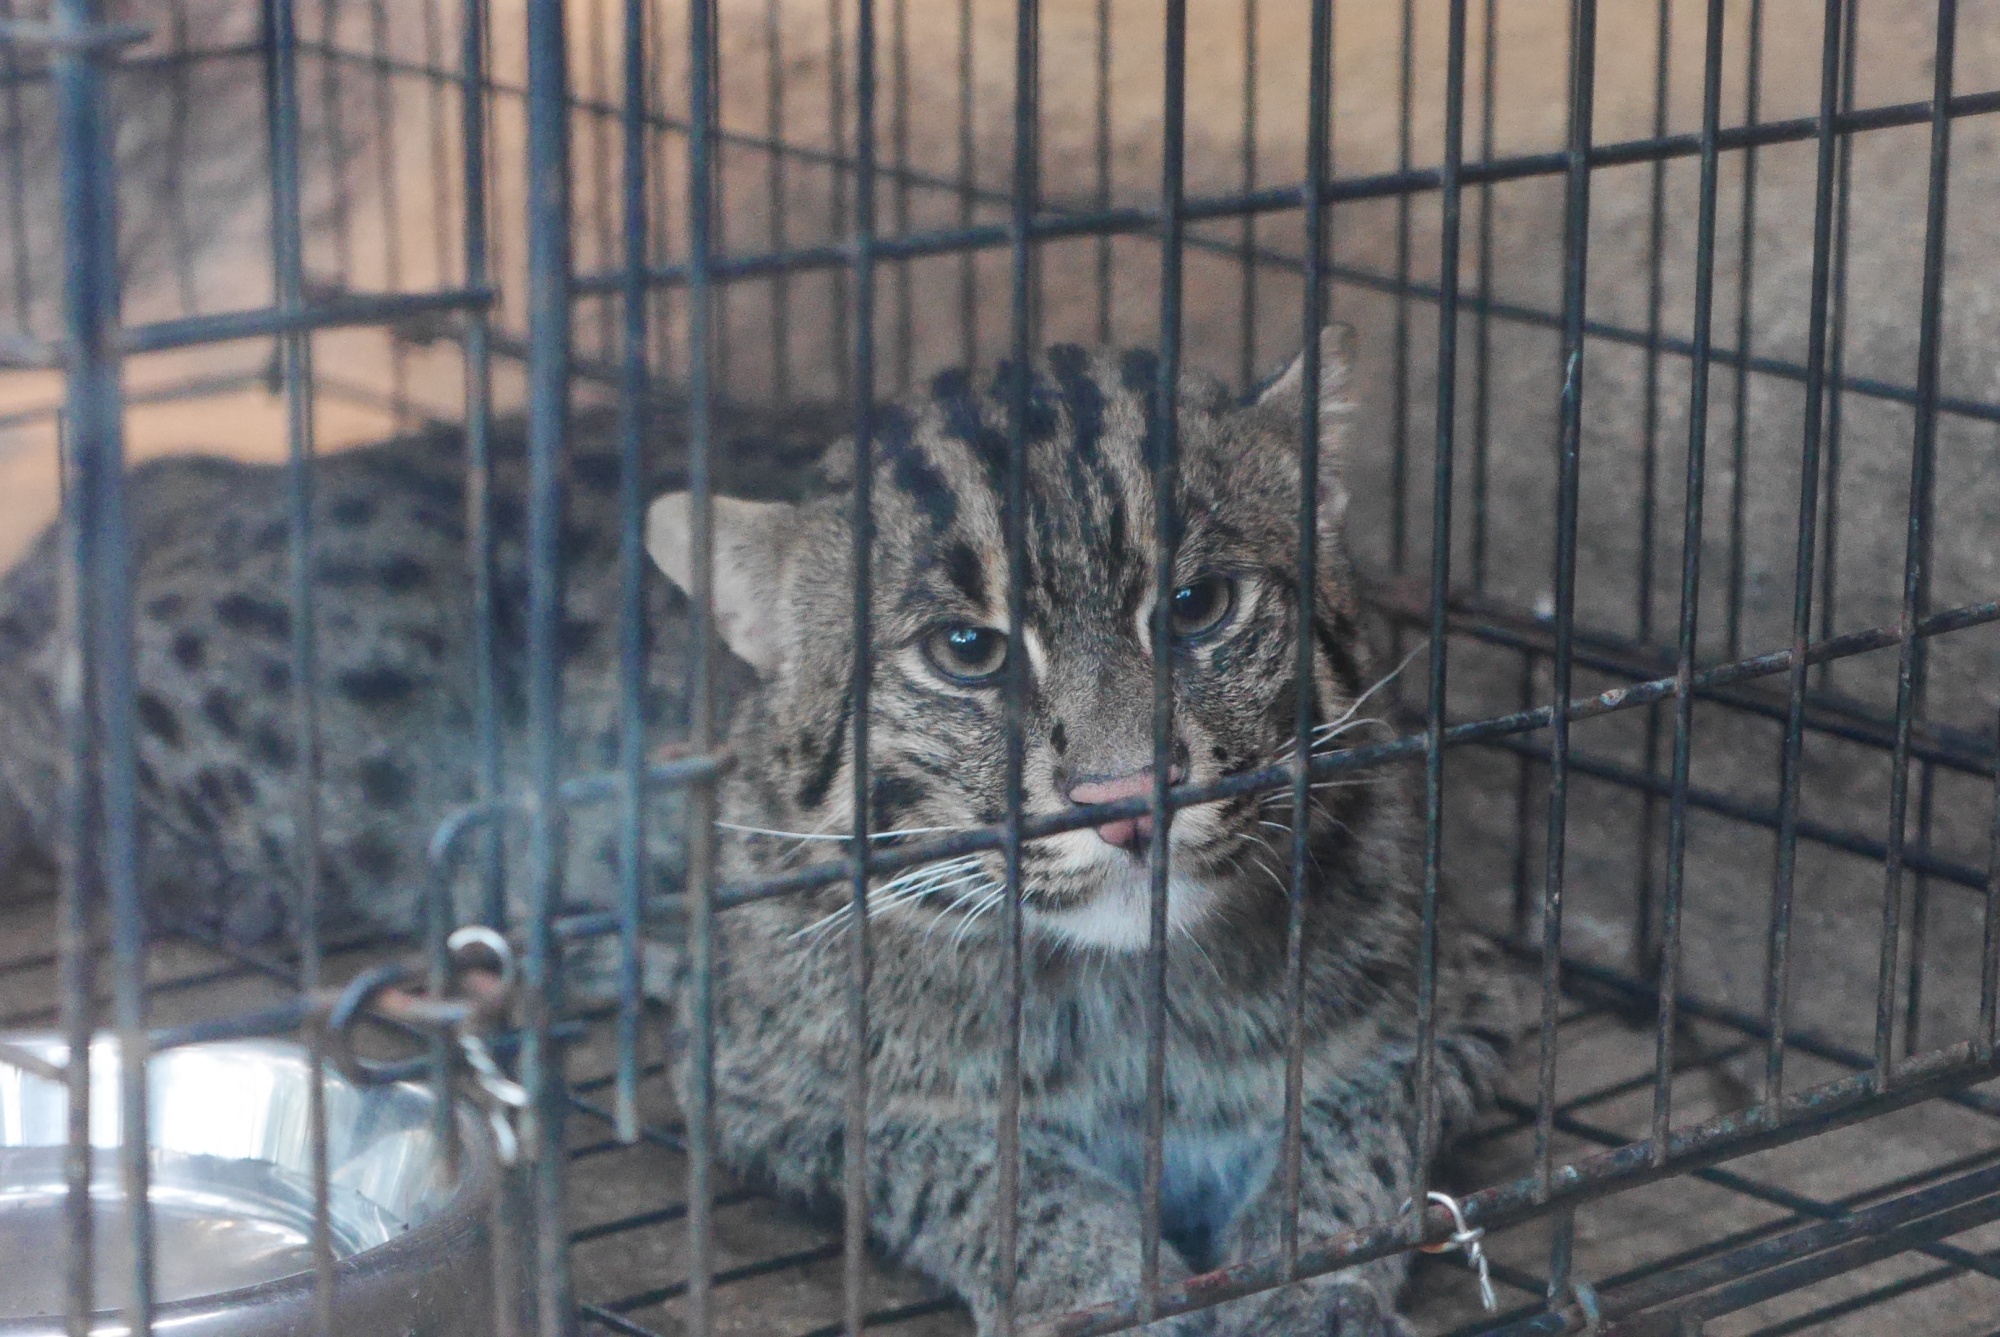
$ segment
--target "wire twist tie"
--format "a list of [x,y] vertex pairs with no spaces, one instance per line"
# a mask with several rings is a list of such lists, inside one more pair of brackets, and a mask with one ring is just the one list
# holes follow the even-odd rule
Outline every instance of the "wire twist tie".
[[1454,1230],[1446,1239],[1436,1244],[1419,1246],[1420,1252],[1439,1254],[1456,1250],[1463,1252],[1469,1264],[1476,1270],[1482,1304],[1486,1312],[1493,1313],[1498,1309],[1497,1296],[1492,1282],[1490,1264],[1483,1248],[1484,1227],[1468,1227],[1461,1207],[1456,1199],[1442,1192],[1432,1191],[1427,1193],[1427,1201],[1444,1208],[1452,1218]]
[[[500,1164],[512,1167],[519,1158],[520,1142],[513,1125],[513,1112],[527,1108],[531,1101],[526,1090],[502,1072],[481,1034],[469,1025],[456,1028],[457,1041],[486,1109]],[[452,933],[445,944],[456,965],[466,966],[477,949],[490,954],[498,974],[495,999],[504,999],[514,986],[517,976],[515,959],[509,943],[497,931],[482,925],[467,925]]]

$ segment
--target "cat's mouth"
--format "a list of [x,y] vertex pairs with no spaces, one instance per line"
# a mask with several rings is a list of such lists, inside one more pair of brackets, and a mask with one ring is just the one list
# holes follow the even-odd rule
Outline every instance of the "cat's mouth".
[[[1113,841],[1094,829],[1083,829],[1039,842],[1038,866],[1026,904],[1029,920],[1057,938],[1076,945],[1119,950],[1142,950],[1151,942],[1153,910],[1153,833],[1148,829],[1142,838]],[[1167,882],[1167,927],[1170,935],[1191,931],[1210,917],[1224,896],[1228,870],[1212,856],[1221,832],[1218,814],[1204,805],[1179,811],[1169,829],[1170,853]]]
[[[1088,827],[1034,840],[1024,848],[1022,903],[1028,926],[1069,945],[1119,951],[1144,951],[1152,937],[1154,836],[1149,829],[1143,840],[1109,839],[1100,829]],[[956,944],[1000,924],[1006,891],[1001,861],[993,851],[985,851],[919,864],[870,887],[870,914],[921,925],[926,935],[942,933]],[[1210,918],[1242,877],[1240,815],[1225,801],[1178,810],[1169,828],[1170,858],[1167,883],[1167,930],[1172,936],[1191,932]],[[815,938],[844,920],[844,899],[802,933]]]
[[[1105,880],[1092,896],[1066,906],[1052,906],[1036,896],[1026,902],[1028,921],[1056,938],[1072,945],[1120,951],[1144,951],[1152,940],[1152,879],[1148,860],[1126,860],[1127,867]],[[1190,932],[1208,919],[1221,899],[1220,890],[1211,880],[1170,871],[1167,892],[1167,930],[1170,936]]]

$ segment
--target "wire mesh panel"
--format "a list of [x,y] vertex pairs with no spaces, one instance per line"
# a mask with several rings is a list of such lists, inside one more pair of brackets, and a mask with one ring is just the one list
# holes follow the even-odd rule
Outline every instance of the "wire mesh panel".
[[[1381,1292],[1424,1332],[1995,1332],[2000,915],[2000,489],[1992,291],[2000,19],[1979,4],[1774,0],[1135,3],[177,0],[165,6],[16,3],[0,13],[1,306],[0,827],[0,1173],[23,1146],[53,1155],[60,1297],[0,1322],[75,1333],[207,1322],[177,1244],[180,1110],[160,1059],[277,1038],[301,1076],[290,1160],[289,1330],[696,1333],[1262,1331],[1294,1311],[1341,1332],[1397,1331]],[[413,1317],[385,1307],[350,1214],[391,1191],[354,1168],[353,1110],[384,1092],[431,1095],[409,1130],[445,1184],[407,1224],[454,1262],[458,1300]],[[1247,607],[1272,617],[1262,751],[1196,756],[1220,648],[1182,651]],[[1062,617],[1103,603],[1123,618],[1089,699],[1127,726],[1118,756],[1064,761]],[[1330,1117],[1320,1018],[1341,988],[1379,1004],[1391,1083]],[[1360,983],[1328,972],[1374,920],[1331,925],[1323,889],[1379,849],[1407,925]],[[1214,476],[1276,495],[1284,529],[1256,570],[1212,567]],[[1456,1107],[1468,951],[1500,1006],[1504,1068],[1474,1112]],[[1123,908],[1076,929],[1047,861],[1071,836],[1116,847]],[[1226,811],[1251,814],[1230,882],[1262,896],[1206,921],[1188,910],[1196,835]],[[1253,995],[1263,1084],[1224,1127],[1188,1114],[1243,1056],[1196,1029]],[[909,513],[944,535],[984,505],[980,549],[934,553],[935,594],[911,595]],[[1064,550],[1049,536],[1126,466],[1115,524]],[[1116,986],[1115,1037],[1051,1043],[1050,1008],[1097,1008]],[[1384,1202],[1320,1213],[1313,1196],[1344,1155]],[[1194,1163],[1238,1203],[1198,1239],[1184,1227]],[[1215,451],[1244,421],[1291,444],[1282,471]],[[1065,1290],[1051,1261],[1104,1202],[1114,1216]],[[992,798],[944,821],[922,790],[989,775]],[[55,1085],[61,1126],[33,1145],[8,1109]],[[745,568],[752,522],[821,566]],[[1116,1119],[1084,1124],[1062,1101],[1097,1080],[1117,1087]],[[923,1011],[953,1044],[914,1060],[894,1046]],[[815,633],[782,647],[758,630],[778,607]],[[954,740],[929,771],[910,763],[925,728]],[[971,462],[946,480],[933,436]]]

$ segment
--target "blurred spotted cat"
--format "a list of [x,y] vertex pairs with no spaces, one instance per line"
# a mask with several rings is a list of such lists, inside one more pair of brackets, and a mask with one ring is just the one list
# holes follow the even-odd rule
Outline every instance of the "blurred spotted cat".
[[[154,923],[252,945],[293,935],[300,868],[295,839],[302,768],[284,468],[186,455],[140,465],[127,476],[134,603],[137,770],[145,892]],[[459,431],[438,426],[409,437],[320,457],[312,466],[319,768],[319,925],[332,941],[413,929],[430,882],[425,848],[439,820],[474,797],[480,762],[466,450]],[[617,423],[611,414],[585,411],[572,422],[565,459],[562,756],[568,775],[604,769],[618,758],[620,629]],[[51,528],[0,582],[0,878],[20,851],[60,849],[64,739],[57,704],[64,649],[58,622],[60,535]],[[503,788],[522,773],[527,596],[524,424],[503,418],[492,431],[493,675]],[[808,484],[831,419],[815,411],[730,412],[721,414],[718,479],[742,493],[770,496]],[[648,677],[642,702],[648,728],[666,737],[686,727],[686,603],[642,565]],[[579,808],[568,830],[564,887],[585,907],[611,904],[619,855],[611,810]],[[647,492],[685,484],[684,420],[663,404],[645,422]],[[657,892],[679,886],[682,821],[672,795],[659,799],[652,852]],[[510,892],[526,888],[524,840],[506,841]],[[477,913],[478,879],[460,876],[460,918]],[[746,679],[725,661],[726,696]]]
[[[1055,348],[1033,364],[1027,418],[1025,811],[1034,815],[1151,792],[1153,654],[1173,656],[1173,781],[1201,784],[1283,761],[1294,739],[1296,690],[1309,691],[1318,746],[1339,746],[1376,684],[1357,626],[1358,590],[1342,543],[1348,364],[1330,333],[1322,387],[1313,677],[1293,685],[1303,372],[1296,362],[1247,405],[1193,375],[1179,386],[1178,547],[1170,645],[1151,645],[1155,497],[1148,453],[1159,428],[1154,357]],[[1007,385],[1005,368],[986,385],[956,371],[874,417],[869,823],[889,843],[999,822],[1005,809]],[[1513,1023],[1506,981],[1463,934],[1448,934],[1441,973],[1434,1136],[1420,1144],[1415,1088],[1418,894],[1406,798],[1385,778],[1314,790],[1304,944],[1304,1084],[1300,1235],[1305,1240],[1394,1215],[1412,1192],[1417,1170],[1479,1105]],[[1133,1295],[1140,1281],[1150,822],[1140,817],[1032,842],[1022,851],[1025,939],[1016,1313],[1033,1316]],[[1282,1239],[1288,865],[1293,819],[1289,792],[1195,805],[1170,821],[1163,1274],[1167,1280],[1277,1252]],[[955,1289],[986,1333],[998,1314],[997,1137],[1004,1032],[999,855],[940,860],[878,881],[870,895],[868,1214],[879,1247]],[[737,710],[723,804],[727,873],[750,878],[817,860],[852,820],[851,450],[829,453],[829,491],[805,502],[716,502],[715,590],[725,636],[759,684]],[[729,1162],[801,1200],[837,1200],[843,1180],[849,1061],[849,891],[839,884],[816,895],[756,901],[717,918],[715,1133]],[[1155,1332],[1372,1336],[1408,1332],[1395,1307],[1404,1265],[1391,1258],[1162,1323]],[[688,498],[675,493],[652,505],[648,546],[667,574],[685,587],[690,567]]]

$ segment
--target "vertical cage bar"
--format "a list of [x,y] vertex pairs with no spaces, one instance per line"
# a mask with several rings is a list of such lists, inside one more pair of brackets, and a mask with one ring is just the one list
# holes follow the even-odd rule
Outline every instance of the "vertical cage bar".
[[[828,82],[827,131],[831,156],[828,229],[832,237],[850,236],[848,204],[847,115],[847,93],[844,13],[847,0],[827,0],[827,60]],[[849,302],[851,267],[835,267],[830,273],[829,313],[832,321],[831,346],[840,351],[850,347]],[[834,359],[837,398],[851,393],[851,361],[838,355]]]
[[1178,516],[1177,499],[1178,395],[1182,346],[1182,282],[1184,235],[1186,68],[1186,0],[1168,0],[1165,13],[1160,338],[1152,429],[1155,545],[1154,600],[1150,618],[1152,666],[1151,814],[1154,827],[1149,848],[1150,895],[1147,970],[1147,1037],[1141,1251],[1142,1315],[1149,1320],[1156,1315],[1159,1299],[1166,1086],[1166,1007],[1171,821],[1167,795],[1173,781],[1174,745],[1171,606],[1174,587]]
[[[665,87],[668,51],[677,34],[672,24],[660,19],[649,28],[646,77],[648,114],[649,151],[660,168],[650,174],[649,257],[655,263],[666,263],[673,253],[670,203],[673,198],[668,144],[673,137],[667,125]],[[674,374],[676,336],[687,333],[676,325],[674,314],[677,302],[686,310],[687,293],[657,293],[652,304],[654,373],[665,378]],[[785,397],[791,396],[789,380],[785,387]],[[685,191],[688,176],[679,177]],[[691,135],[685,141],[691,152]]]
[[[491,494],[491,314],[484,306],[470,309],[463,353],[466,460],[466,556],[472,603],[472,676],[476,760],[473,792],[481,804],[496,802],[502,790],[496,632],[496,599]],[[464,206],[463,235],[465,285],[478,290],[490,282],[489,265],[486,0],[464,0],[461,16],[460,84]],[[477,837],[481,921],[498,930],[506,926],[502,823],[486,822]]]
[[[429,861],[430,884],[419,929],[426,968],[426,986],[433,997],[444,997],[451,984],[450,938],[454,917],[451,896],[451,873],[446,856]],[[430,1104],[430,1132],[448,1170],[455,1173],[463,1153],[462,1129],[458,1117],[462,1108],[451,1096],[452,1036],[435,1031],[429,1035],[428,1052],[432,1090],[439,1097]],[[493,1333],[510,1337],[514,1330],[504,1299],[500,1273],[493,1273]],[[491,1232],[497,1229],[498,1203],[506,1197],[504,1191],[495,1194],[495,1205],[488,1210],[488,1261],[491,1266],[498,1243]]]
[[562,461],[566,437],[571,346],[570,277],[569,115],[563,3],[559,0],[529,0],[526,12],[527,57],[528,453],[527,539],[524,556],[528,570],[526,779],[532,805],[529,832],[530,909],[524,977],[527,998],[521,1073],[530,1098],[528,1113],[533,1268],[539,1330],[546,1337],[569,1332],[573,1323],[563,1215],[562,1121],[567,1099],[554,1023],[560,1003],[560,961],[553,931],[560,890],[560,633],[563,597],[561,545]]
[[855,592],[852,613],[852,815],[849,989],[850,1066],[844,1144],[844,1225],[843,1281],[844,1325],[849,1337],[858,1337],[866,1318],[865,1287],[868,1204],[867,1183],[869,982],[872,965],[868,915],[870,820],[870,688],[872,683],[873,401],[876,386],[875,307],[876,233],[876,40],[874,0],[856,0],[856,194],[852,240],[854,456],[853,549]]
[[[26,164],[26,126],[21,94],[23,75],[16,44],[0,41],[0,79],[4,79],[6,91],[7,127],[4,138],[0,138],[0,150],[6,164],[8,221],[11,246],[12,290],[16,325],[24,334],[32,329],[33,282],[26,207],[28,175]],[[15,0],[0,0],[0,17],[11,21],[17,17]]]
[[1456,439],[1458,327],[1466,50],[1466,0],[1450,0],[1448,19],[1441,200],[1436,401],[1424,782],[1423,894],[1417,968],[1418,1011],[1416,1176],[1411,1196],[1417,1208],[1409,1221],[1413,1239],[1422,1237],[1429,1179],[1428,1151],[1436,1141],[1435,1074],[1437,951],[1437,922],[1443,848],[1445,728],[1449,650],[1447,623],[1451,568],[1453,480]]
[[[581,119],[581,129],[571,132],[586,140],[591,175],[588,197],[593,252],[588,261],[596,271],[622,263],[622,219],[613,217],[614,197],[623,205],[622,183],[616,192],[613,187],[614,163],[622,163],[622,136],[619,150],[614,151],[611,142],[613,101],[609,65],[608,4],[594,3],[584,6],[587,86],[575,103],[572,124]],[[595,356],[604,363],[622,362],[622,353],[616,350],[616,338],[622,331],[622,321],[612,298],[603,296],[590,299],[598,317]]]
[[[395,132],[396,92],[390,65],[390,24],[387,0],[370,0],[369,8],[372,91],[377,178],[375,187],[382,228],[382,287],[391,293],[404,290],[403,226]],[[399,426],[409,418],[407,347],[393,329],[390,333],[390,405]],[[431,0],[418,0],[428,10]]]
[[329,185],[328,216],[335,257],[334,283],[343,286],[352,286],[354,269],[350,158],[345,122],[344,71],[340,42],[340,16],[343,0],[321,0],[321,25],[319,45],[322,119],[326,138],[327,172]]
[[1550,1239],[1548,1276],[1543,1299],[1550,1310],[1567,1302],[1572,1294],[1575,1233],[1575,1209],[1566,1207],[1555,1215]]
[[1294,677],[1297,685],[1293,731],[1292,835],[1287,904],[1285,997],[1287,1022],[1284,1109],[1280,1166],[1282,1192],[1281,1245],[1288,1280],[1297,1277],[1302,1186],[1304,1010],[1304,936],[1307,882],[1311,868],[1310,816],[1312,811],[1311,759],[1317,724],[1309,685],[1316,679],[1316,650],[1313,630],[1317,612],[1319,463],[1326,293],[1327,205],[1323,200],[1329,170],[1329,138],[1333,79],[1332,56],[1333,0],[1313,0],[1310,17],[1306,160],[1302,195],[1304,232],[1298,535],[1295,599]]
[[1875,1034],[1875,1083],[1886,1088],[1894,1078],[1895,981],[1901,938],[1900,927],[1908,801],[1910,745],[1914,720],[1923,711],[1925,654],[1916,626],[1928,608],[1935,452],[1937,428],[1951,122],[1949,105],[1952,93],[1957,11],[1956,0],[1941,0],[1937,8],[1917,374],[1900,635]]
[[[433,997],[445,997],[451,983],[450,937],[456,918],[452,897],[452,871],[445,859],[431,860],[429,894],[424,901],[421,928],[427,987]],[[441,1098],[432,1101],[430,1127],[433,1145],[443,1149],[448,1166],[457,1167],[462,1150],[457,1101]],[[429,1081],[434,1092],[446,1097],[452,1091],[454,1046],[450,1034],[435,1030],[428,1038]],[[494,1294],[496,1332],[506,1324],[501,1290],[496,1286]],[[496,1211],[491,1226],[499,1229]]]
[[197,309],[194,269],[195,244],[189,221],[183,170],[187,162],[190,95],[188,68],[193,61],[186,0],[173,0],[169,7],[168,27],[172,63],[169,120],[164,169],[167,220],[172,239],[174,277],[182,314],[193,315]]
[[[1727,658],[1735,659],[1741,656],[1744,589],[1746,574],[1746,512],[1748,465],[1748,400],[1754,339],[1754,271],[1757,211],[1758,149],[1754,139],[1742,149],[1742,187],[1738,245],[1736,347],[1740,358],[1733,381],[1733,405],[1725,640]],[[1764,29],[1764,0],[1749,0],[1746,46],[1744,125],[1753,128],[1760,123]]]
[[[1840,389],[1845,375],[1847,284],[1851,214],[1853,135],[1845,132],[1839,136],[1833,272],[1829,342],[1828,392],[1824,451],[1825,471],[1822,500],[1819,612],[1820,639],[1830,639],[1835,633],[1839,523],[1839,488],[1844,397]],[[1858,0],[1846,0],[1843,28],[1844,42],[1840,98],[1842,112],[1854,109],[1858,49]],[[1832,688],[1834,660],[1828,659],[1818,666],[1816,682],[1823,691]]]
[[643,1010],[640,937],[644,890],[650,869],[644,825],[647,810],[644,699],[647,675],[644,586],[644,459],[642,433],[647,377],[647,241],[645,123],[645,20],[642,0],[627,0],[623,6],[622,205],[623,250],[621,382],[619,388],[619,688],[621,800],[620,827],[620,946],[614,1115],[616,1137],[630,1145],[640,1137],[638,1053]]
[[[692,647],[695,677],[689,738],[696,755],[709,755],[716,743],[715,677],[717,653],[713,599],[712,456],[714,399],[711,329],[714,250],[715,176],[712,158],[714,126],[703,111],[710,103],[712,31],[716,22],[716,0],[693,0],[689,7],[691,65],[688,176],[689,268],[688,304],[690,552],[690,600],[695,618]],[[715,1122],[714,1109],[715,840],[716,794],[712,780],[692,789],[687,832],[690,977],[685,1006],[690,1050],[686,1083],[688,1168],[686,1332],[692,1337],[706,1337],[711,1332]]]
[[440,287],[447,285],[454,271],[451,222],[454,212],[454,184],[450,170],[446,90],[454,80],[446,65],[445,40],[443,25],[444,0],[421,4],[423,59],[429,137],[428,150],[430,175],[434,184],[431,205],[433,229],[432,248],[435,282]]
[[1983,1056],[1990,1061],[2000,1046],[2000,765],[1996,767],[1989,840],[1988,873],[1984,910],[1981,980],[1980,1027],[1975,1042]]
[[[314,392],[311,335],[293,331],[277,341],[286,411],[290,640],[294,744],[298,759],[294,807],[295,926],[299,941],[298,985],[303,994],[318,989],[322,971],[319,913],[321,894],[321,835],[317,633],[313,593],[315,556],[313,526]],[[291,0],[272,0],[269,28],[275,110],[272,197],[274,283],[279,307],[290,314],[302,311],[305,299],[295,15]],[[308,1117],[313,1201],[314,1324],[321,1337],[332,1337],[334,1277],[322,1035],[309,1031]]]
[[[1239,220],[1238,257],[1240,292],[1237,383],[1240,392],[1247,392],[1256,382],[1258,371],[1256,326],[1257,318],[1257,214],[1246,211]],[[1258,178],[1258,47],[1259,25],[1257,0],[1241,0],[1244,53],[1241,96],[1240,165],[1240,190],[1246,198],[1256,189]]]
[[[1112,124],[1110,101],[1112,62],[1112,0],[1097,0],[1095,34],[1095,100],[1094,104],[1095,204],[1100,214],[1111,207],[1113,189]],[[1097,341],[1109,347],[1114,338],[1112,278],[1114,261],[1113,238],[1106,232],[1096,236],[1096,271]]]
[[[1407,567],[1409,535],[1408,502],[1410,368],[1409,363],[1411,334],[1410,289],[1412,274],[1412,196],[1406,191],[1396,195],[1395,294],[1391,404],[1391,571],[1400,576]],[[1402,0],[1398,59],[1397,168],[1405,175],[1413,168],[1415,0]],[[1393,653],[1401,659],[1400,634],[1395,638]]]
[[[769,219],[771,252],[783,254],[789,246],[788,192],[788,154],[777,147],[786,144],[787,125],[785,87],[783,0],[767,0],[765,12],[766,72],[766,137],[773,148],[765,154],[766,176],[766,208]],[[790,273],[782,268],[771,278],[771,393],[778,404],[788,403],[792,394],[791,344],[789,339]]]
[[[1535,759],[1524,752],[1515,761],[1511,874],[1512,898],[1512,930],[1516,938],[1525,943],[1529,936],[1535,900],[1531,883]],[[1515,684],[1515,709],[1525,711],[1534,708],[1537,658],[1531,648],[1520,653]]]
[[[478,86],[478,94],[484,101],[483,115],[489,132],[485,138],[487,153],[481,165],[487,184],[487,213],[507,203],[507,158],[500,153],[501,136],[491,132],[498,109],[503,105],[502,92],[495,77],[493,23],[489,0],[481,0],[488,5],[481,33],[483,67],[487,74],[486,82]],[[489,228],[484,237],[488,269],[492,274],[511,277],[515,270],[508,259],[513,241],[507,228]],[[503,287],[491,316],[505,323],[519,305],[519,299]],[[506,105],[520,105],[520,98],[508,98]]]
[[[958,18],[957,72],[959,97],[958,109],[956,179],[958,211],[957,219],[960,230],[970,229],[976,216],[976,149],[973,0],[960,0]],[[969,368],[976,365],[978,352],[977,273],[975,252],[969,249],[960,252],[958,268],[958,314],[961,364]]]
[[[1641,430],[1639,545],[1635,585],[1635,638],[1646,646],[1652,644],[1655,586],[1661,347],[1663,329],[1666,160],[1656,158],[1650,166],[1646,306],[1646,335]],[[1657,966],[1655,855],[1659,820],[1659,796],[1650,789],[1642,794],[1634,908],[1633,969],[1638,974],[1652,974]],[[1656,10],[1653,127],[1654,138],[1664,139],[1669,123],[1672,0],[1660,0]],[[1648,778],[1658,774],[1662,711],[1657,703],[1647,706],[1643,765]]]
[[59,593],[64,667],[59,677],[66,763],[62,801],[64,841],[59,890],[58,985],[65,1050],[66,1121],[64,1162],[65,1197],[65,1326],[67,1337],[89,1337],[95,1304],[96,1240],[92,1201],[93,1153],[90,1134],[92,1042],[97,1024],[95,927],[100,909],[101,882],[94,837],[100,811],[97,798],[92,639],[94,607],[92,584],[101,536],[89,522],[88,501],[78,484],[89,473],[74,456],[76,437],[65,415],[57,420],[63,491],[62,522],[63,561]]
[[[1909,949],[1905,980],[1903,1050],[1906,1056],[1915,1054],[1921,1047],[1921,1021],[1928,938],[1930,878],[1920,869],[1913,869],[1909,922]],[[1932,762],[1926,759],[1919,763],[1917,810],[1917,832],[1919,847],[1930,848],[1934,822],[1936,769]],[[1920,647],[1918,660],[1919,694],[1921,698],[1928,647]]]
[[[911,181],[909,107],[911,92],[907,0],[890,0],[893,112],[890,129],[893,182],[891,194],[892,224],[895,237],[904,238],[910,234]],[[896,338],[896,366],[894,384],[899,393],[911,385],[914,350],[914,314],[910,258],[897,259],[893,273]]]
[[1824,414],[1838,391],[1827,382],[1837,157],[1834,121],[1841,92],[1842,15],[1846,0],[1826,0],[1823,17],[1820,94],[1816,134],[1815,203],[1798,520],[1792,614],[1791,661],[1787,677],[1787,708],[1781,752],[1779,810],[1773,892],[1769,926],[1765,1000],[1766,1041],[1764,1100],[1770,1106],[1782,1098],[1789,989],[1790,941],[1795,883],[1807,675],[1806,653],[1811,639]]
[[[731,347],[736,288],[726,283],[713,290],[712,299],[714,306],[710,326],[713,345],[711,352],[711,374],[719,395],[726,396],[730,393],[731,373],[734,363]],[[724,94],[720,41],[721,10],[718,6],[716,23],[711,26],[708,58],[710,67],[709,92],[706,113],[712,129],[711,158],[718,183],[727,179],[727,153],[731,146],[731,139],[721,132],[721,113]],[[729,225],[730,215],[719,194],[717,211],[711,221],[717,247],[725,253],[730,247]]]
[[1590,207],[1590,177],[1596,32],[1596,0],[1571,0],[1562,332],[1563,378],[1559,408],[1558,501],[1554,587],[1555,632],[1546,852],[1543,895],[1541,1006],[1534,1171],[1544,1196],[1552,1186],[1562,910],[1565,864],[1571,687],[1575,630],[1575,588]]
[[[1486,587],[1489,514],[1489,453],[1491,441],[1490,405],[1492,269],[1493,255],[1493,182],[1483,181],[1478,185],[1477,264],[1472,426],[1473,437],[1471,499],[1473,512],[1470,557],[1470,581],[1473,591],[1483,593]],[[1489,162],[1495,155],[1497,73],[1498,69],[1498,0],[1483,0],[1480,117],[1480,160]]]
[[1009,639],[1005,684],[1005,802],[1001,849],[1004,866],[1002,973],[1004,1025],[997,1148],[997,1331],[1011,1336],[1018,1320],[1015,1296],[1019,1251],[1021,1045],[1024,980],[1021,823],[1024,809],[1025,713],[1030,680],[1025,635],[1027,567],[1026,542],[1026,459],[1031,367],[1033,273],[1031,232],[1039,189],[1036,125],[1039,114],[1039,0],[1016,0],[1013,172],[1010,206],[1010,338],[1005,538],[1007,553],[1007,624]]
[[[109,104],[101,61],[111,57],[105,46],[93,44],[101,17],[96,0],[58,0],[53,12],[55,31],[69,40],[56,44],[51,61],[60,146],[64,332],[68,341],[63,425],[75,467],[76,555],[88,559],[76,605],[92,614],[86,663],[93,669],[98,830],[94,844],[110,910],[113,975],[112,1011],[119,1044],[119,1165],[130,1255],[130,1291],[125,1325],[137,1337],[151,1333],[154,1302],[153,1218],[149,1198],[145,920],[139,864],[130,560],[124,476],[114,129],[105,119]],[[88,1046],[65,1059],[72,1073],[91,1064]],[[71,1179],[72,1233],[77,1208]]]
[[1658,970],[1659,987],[1653,1096],[1651,1155],[1655,1165],[1665,1165],[1671,1106],[1674,1044],[1678,1026],[1677,1004],[1694,702],[1693,683],[1697,646],[1713,324],[1714,276],[1719,184],[1719,135],[1726,15],[1725,0],[1708,0],[1704,63],[1698,211],[1682,557],[1666,863]]

